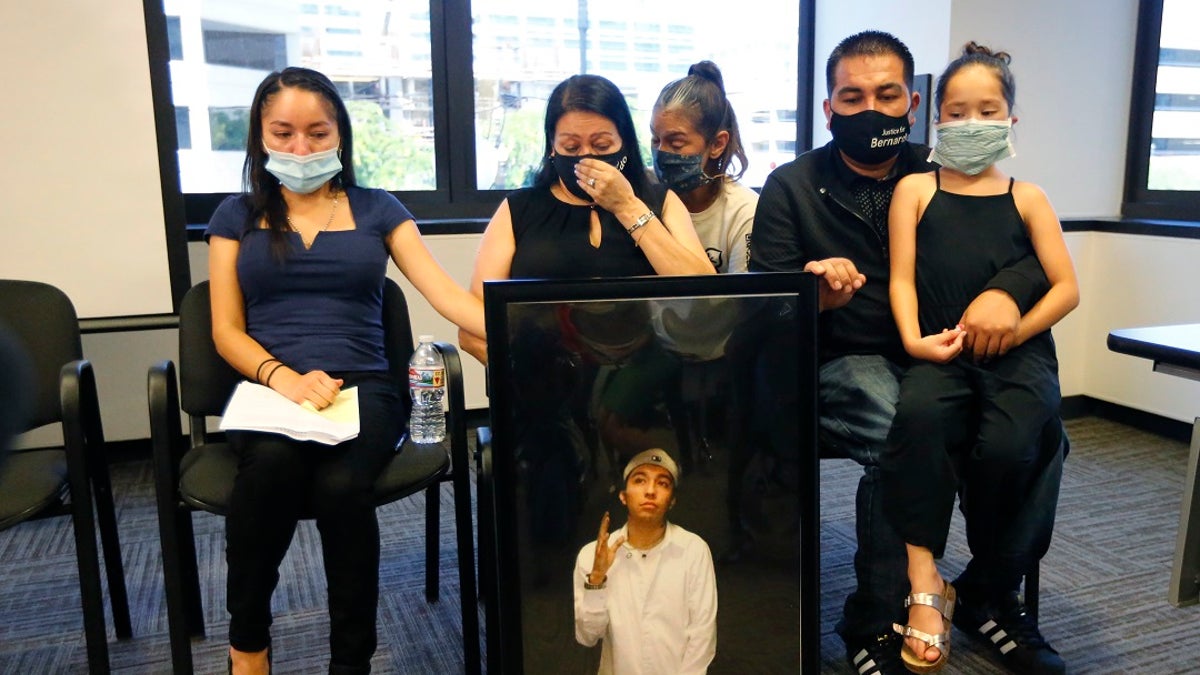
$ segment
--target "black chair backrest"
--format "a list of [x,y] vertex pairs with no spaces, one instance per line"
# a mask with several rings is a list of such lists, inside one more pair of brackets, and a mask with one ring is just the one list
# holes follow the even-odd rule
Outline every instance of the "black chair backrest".
[[[191,288],[184,297],[180,310],[179,347],[180,406],[187,414],[193,416],[220,416],[236,384],[244,378],[219,355],[213,342],[209,282],[204,281]],[[392,279],[385,279],[383,302],[383,322],[386,350],[390,370],[398,385],[406,388],[408,363],[414,350],[411,327],[406,299],[400,287]],[[403,397],[406,413],[411,405],[410,399]]]
[[233,389],[243,377],[218,354],[212,338],[212,327],[209,282],[203,281],[192,287],[185,295],[180,308],[179,343],[180,406],[188,414],[194,417],[218,416],[222,414]]
[[24,348],[31,362],[35,386],[33,406],[25,431],[62,420],[59,380],[63,365],[82,358],[82,349],[78,319],[71,300],[59,289],[46,283],[20,280],[0,280],[0,320]]

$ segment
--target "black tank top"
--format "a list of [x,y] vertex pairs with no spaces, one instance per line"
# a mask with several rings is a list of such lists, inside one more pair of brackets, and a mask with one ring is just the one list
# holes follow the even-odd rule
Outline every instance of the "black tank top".
[[970,302],[981,293],[996,273],[1033,253],[1032,243],[1012,195],[1013,178],[1006,193],[986,196],[963,195],[941,191],[940,172],[935,172],[937,189],[918,224],[916,238],[916,283],[919,322],[923,334],[927,335],[955,325]]
[[[512,220],[515,248],[510,270],[510,278],[560,279],[654,275],[654,269],[615,216],[597,207],[601,226],[601,240],[599,248],[592,246],[589,237],[591,207],[568,204],[557,199],[547,187],[534,187],[515,191],[507,196]],[[666,189],[654,184],[645,200],[655,213],[661,215]]]

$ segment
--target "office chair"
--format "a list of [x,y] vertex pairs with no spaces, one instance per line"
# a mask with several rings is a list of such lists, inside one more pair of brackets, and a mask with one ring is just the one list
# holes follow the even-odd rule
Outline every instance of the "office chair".
[[[225,516],[237,468],[237,458],[228,443],[207,434],[206,418],[220,416],[235,385],[243,378],[219,356],[211,337],[209,282],[202,282],[188,291],[180,308],[178,388],[174,363],[163,361],[150,368],[148,384],[155,481],[167,600],[168,623],[174,673],[192,673],[191,637],[203,637],[205,633],[191,514],[195,509]],[[426,598],[431,602],[438,600],[440,483],[453,482],[462,610],[464,657],[467,673],[479,673],[478,615],[476,608],[469,474],[461,364],[455,346],[437,342],[445,362],[449,411],[447,444],[413,444],[407,439],[376,482],[374,499],[377,505],[387,504],[424,490],[426,495]],[[383,318],[387,356],[396,383],[407,383],[407,364],[414,350],[406,299],[398,285],[389,279],[385,283]],[[185,439],[181,430],[180,412],[189,416],[190,436]]]
[[50,285],[33,281],[0,280],[0,322],[7,326],[31,362],[33,378],[32,413],[20,430],[25,432],[54,422],[62,425],[63,447],[11,451],[0,468],[0,531],[28,520],[56,516],[71,516],[74,533],[89,669],[91,673],[109,673],[109,659],[99,559],[95,532],[98,519],[116,635],[121,640],[132,636],[129,608],[94,374],[90,363],[83,359],[79,325],[72,302],[62,291]]

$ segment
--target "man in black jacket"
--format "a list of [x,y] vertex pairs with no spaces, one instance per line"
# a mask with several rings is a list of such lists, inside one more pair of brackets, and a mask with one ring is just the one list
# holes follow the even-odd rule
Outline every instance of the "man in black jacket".
[[[822,444],[853,458],[865,468],[857,490],[856,512],[858,549],[855,556],[857,587],[847,600],[838,629],[855,673],[906,673],[899,659],[900,639],[892,630],[892,622],[907,623],[904,599],[909,590],[904,542],[891,529],[882,513],[878,464],[894,414],[900,379],[907,361],[889,305],[888,211],[895,182],[909,173],[930,171],[929,148],[906,142],[921,99],[912,89],[913,60],[908,48],[891,34],[869,31],[844,39],[828,58],[826,74],[829,97],[823,105],[833,141],[777,168],[765,181],[756,212],[750,271],[808,271],[820,277],[820,419]],[[1047,432],[1046,468],[1023,513],[1021,531],[1000,536],[972,531],[968,518],[968,541],[975,556],[955,585],[960,599],[955,624],[992,641],[1005,664],[1022,672],[1064,672],[1061,658],[1046,644],[1022,604],[1016,588],[993,579],[997,560],[1018,558],[1035,565],[1049,546],[1066,441],[1058,419]],[[1033,255],[998,273],[960,319],[968,334],[966,352],[976,358],[998,357],[1011,341],[1022,316],[1049,288],[1038,259]],[[964,511],[970,511],[970,489],[962,493]],[[972,437],[972,430],[961,429],[964,442]]]

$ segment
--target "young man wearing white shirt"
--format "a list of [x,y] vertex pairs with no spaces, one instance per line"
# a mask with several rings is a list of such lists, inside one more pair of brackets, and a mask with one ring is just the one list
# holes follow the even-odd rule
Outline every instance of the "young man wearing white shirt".
[[710,550],[702,538],[666,520],[667,513],[673,506],[680,472],[672,457],[658,448],[638,453],[624,468],[625,487],[619,496],[628,511],[627,525],[609,534],[609,514],[603,516],[597,540],[584,546],[578,554],[574,579],[575,634],[580,645],[593,646],[603,637],[599,675],[656,675],[705,673],[715,654],[717,598],[715,576]]

